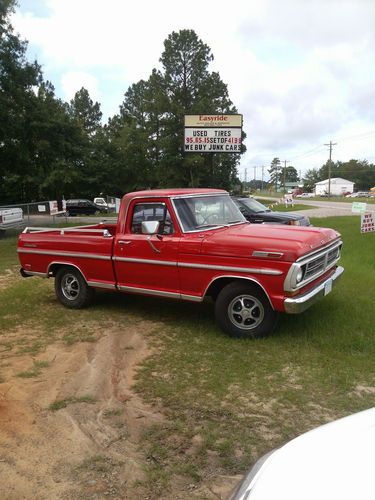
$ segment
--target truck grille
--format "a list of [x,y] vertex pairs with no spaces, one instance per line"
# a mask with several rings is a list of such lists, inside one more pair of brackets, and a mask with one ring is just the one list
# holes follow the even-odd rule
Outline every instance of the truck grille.
[[322,250],[318,250],[297,260],[291,267],[284,282],[284,290],[289,291],[295,291],[305,286],[322,275],[336,264],[340,257],[340,253],[342,245],[342,241],[336,241]]
[[307,282],[311,281],[321,275],[331,267],[338,261],[340,257],[340,253],[342,242],[336,242],[333,247],[331,246],[324,251],[310,257],[305,258],[306,263],[301,262],[303,273],[303,278],[298,287],[304,286]]
[[307,279],[314,275],[323,271],[325,266],[326,258],[327,257],[324,255],[318,258],[306,264],[304,275],[304,279]]

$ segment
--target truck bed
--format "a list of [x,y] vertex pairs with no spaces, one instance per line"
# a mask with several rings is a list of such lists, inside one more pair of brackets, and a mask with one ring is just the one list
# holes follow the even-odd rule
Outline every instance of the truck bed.
[[60,228],[34,227],[28,227],[20,234],[18,251],[23,273],[27,275],[36,275],[48,277],[54,275],[57,268],[65,264],[78,268],[88,283],[92,286],[107,288],[115,288],[115,278],[112,261],[113,242],[116,231],[116,223],[103,223],[95,225]]

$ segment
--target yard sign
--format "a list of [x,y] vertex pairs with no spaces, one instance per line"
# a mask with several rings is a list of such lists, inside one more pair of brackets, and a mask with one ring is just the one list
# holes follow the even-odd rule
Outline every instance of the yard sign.
[[375,232],[375,220],[374,213],[369,213],[365,214],[361,214],[361,233],[371,232]]

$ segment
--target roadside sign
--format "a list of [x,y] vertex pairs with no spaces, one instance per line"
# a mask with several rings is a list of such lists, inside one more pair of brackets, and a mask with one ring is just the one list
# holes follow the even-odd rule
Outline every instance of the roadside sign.
[[217,153],[238,153],[241,151],[242,137],[242,115],[185,115],[184,152]]
[[353,202],[352,205],[352,213],[365,213],[366,211],[366,203],[360,202]]
[[375,217],[374,213],[369,213],[365,214],[361,214],[361,233],[371,232],[375,232]]

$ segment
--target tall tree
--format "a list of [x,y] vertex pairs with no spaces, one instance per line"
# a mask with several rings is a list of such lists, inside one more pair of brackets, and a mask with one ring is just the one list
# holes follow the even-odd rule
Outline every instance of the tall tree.
[[36,62],[30,63],[26,60],[26,53],[27,43],[21,40],[14,33],[9,21],[9,15],[14,7],[14,2],[7,0],[1,4],[0,13],[0,177],[2,181],[0,185],[0,198],[6,202],[16,199],[23,200],[27,195],[25,191],[24,178],[29,172],[29,163],[32,159],[32,152],[29,148],[29,138],[32,125],[32,116],[36,106],[36,97],[34,89],[41,83],[41,75],[39,66]]
[[[229,98],[227,87],[221,80],[218,73],[210,73],[208,67],[213,58],[209,47],[200,40],[192,29],[171,33],[164,44],[164,49],[160,61],[162,65],[161,71],[154,70],[147,81],[142,80],[130,87],[120,108],[120,113],[110,121],[110,129],[114,135],[115,141],[122,135],[122,149],[127,155],[127,164],[131,167],[133,163],[139,167],[133,176],[134,181],[138,173],[142,171],[142,178],[151,186],[220,186],[230,188],[236,177],[236,169],[240,155],[185,154],[183,150],[184,114],[219,113],[233,113],[237,112]],[[121,128],[125,129],[135,125],[131,137],[135,144],[144,145],[144,152],[140,147],[124,148],[124,141],[130,134],[120,133]]]
[[279,158],[275,157],[272,161],[268,170],[268,171],[270,175],[270,182],[274,187],[277,192],[278,187],[280,184],[280,179],[281,163]]

